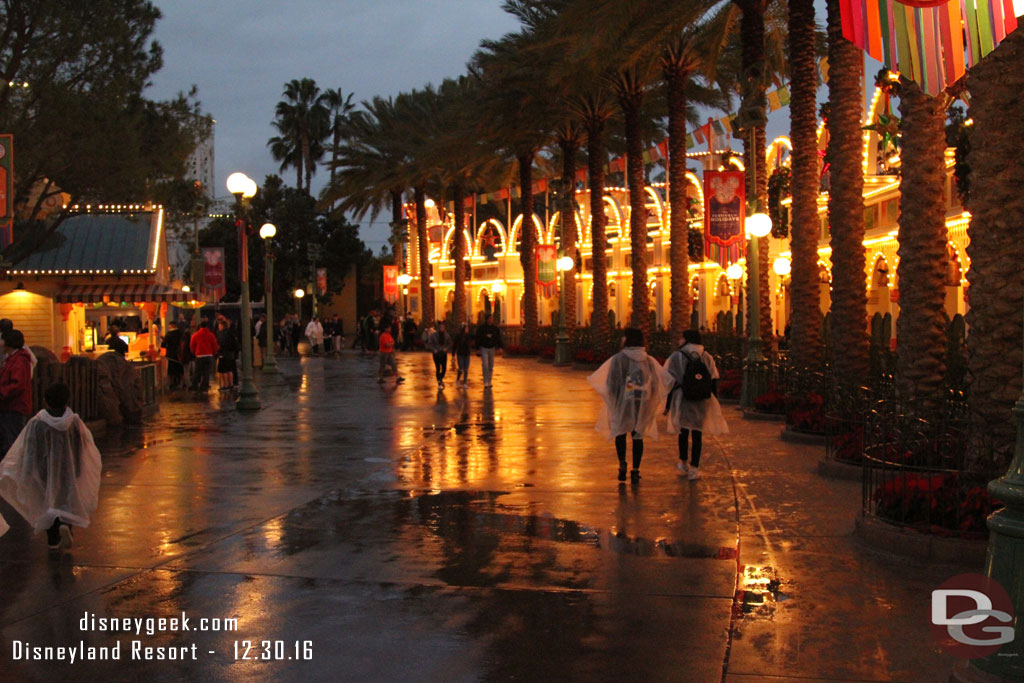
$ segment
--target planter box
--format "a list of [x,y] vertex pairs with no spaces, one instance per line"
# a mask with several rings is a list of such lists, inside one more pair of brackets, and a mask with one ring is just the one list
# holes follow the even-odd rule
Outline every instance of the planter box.
[[864,544],[876,550],[935,563],[954,564],[974,567],[979,570],[985,565],[988,543],[986,539],[968,539],[940,536],[924,533],[890,524],[872,516],[861,515],[856,518],[854,535]]
[[819,475],[829,478],[851,481],[862,481],[863,477],[863,469],[861,465],[831,459],[826,457],[819,460],[817,470]]
[[798,443],[824,446],[826,442],[826,438],[824,434],[819,434],[794,430],[787,426],[781,430],[780,435],[781,440],[792,443]]

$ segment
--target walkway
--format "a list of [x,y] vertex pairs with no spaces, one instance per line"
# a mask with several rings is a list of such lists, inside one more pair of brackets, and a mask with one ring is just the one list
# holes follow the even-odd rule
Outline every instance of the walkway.
[[[211,393],[210,402],[181,397],[167,403],[144,431],[104,440],[105,468],[100,506],[91,528],[77,532],[73,553],[52,561],[41,537],[30,538],[20,521],[0,543],[0,681],[144,680],[148,681],[477,680],[945,680],[954,662],[936,653],[927,629],[929,591],[962,569],[915,565],[865,551],[850,536],[860,497],[860,484],[823,480],[814,473],[822,449],[779,442],[777,424],[743,421],[735,408],[726,409],[734,434],[705,441],[704,479],[692,483],[676,477],[674,437],[649,444],[639,486],[617,483],[614,450],[592,428],[599,407],[581,372],[523,359],[499,359],[493,391],[483,392],[475,358],[470,390],[437,392],[427,354],[399,355],[406,384],[375,384],[376,358],[352,354],[336,359],[284,359],[280,378],[262,382],[263,411],[241,416]],[[174,617],[239,619],[236,632],[114,634],[78,628],[85,611],[100,617]],[[11,660],[14,639],[40,645],[122,646],[121,662],[64,663]],[[196,661],[130,661],[132,639],[142,647],[196,647]],[[262,641],[283,661],[235,661],[235,642],[245,654],[244,640],[254,641],[250,657],[263,656]],[[312,659],[304,662],[305,641],[311,641]]]

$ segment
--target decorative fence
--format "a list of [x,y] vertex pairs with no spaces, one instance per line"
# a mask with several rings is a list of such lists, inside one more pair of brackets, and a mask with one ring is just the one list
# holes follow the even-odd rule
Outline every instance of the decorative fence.
[[70,407],[84,420],[94,420],[100,417],[98,398],[99,387],[96,363],[84,357],[71,357],[66,364],[43,359],[39,361],[33,373],[32,382],[33,412],[37,412],[44,407],[43,395],[47,387],[58,382],[66,383],[70,390]]

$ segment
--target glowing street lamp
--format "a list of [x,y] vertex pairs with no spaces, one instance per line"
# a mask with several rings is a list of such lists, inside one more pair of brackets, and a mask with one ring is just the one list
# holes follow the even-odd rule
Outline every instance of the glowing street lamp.
[[572,270],[575,264],[574,260],[571,256],[563,255],[556,260],[556,269],[559,275],[559,326],[556,338],[555,353],[555,365],[565,365],[571,362],[569,343],[567,332],[565,326],[565,273]]
[[766,360],[761,351],[762,343],[760,331],[759,241],[770,233],[772,226],[771,218],[762,211],[756,211],[745,219],[745,231],[749,238],[749,248],[747,264],[747,296],[750,303],[750,313],[748,323],[748,351],[745,359],[741,397],[741,407],[752,408],[760,388],[754,386],[756,372],[759,366],[764,364]]
[[773,263],[773,271],[780,276],[786,276],[791,273],[792,265],[790,259],[783,257],[778,257]]
[[265,292],[264,296],[267,320],[265,325],[266,343],[267,351],[263,366],[263,372],[269,374],[278,372],[274,351],[273,326],[273,263],[272,240],[276,235],[276,227],[271,223],[266,223],[260,228],[259,235],[265,242]]
[[733,263],[727,268],[726,273],[727,277],[732,280],[737,280],[741,278],[743,274],[743,267],[738,263]]
[[256,182],[243,173],[237,172],[227,176],[227,189],[236,197],[240,237],[241,279],[241,320],[242,366],[240,394],[236,406],[237,410],[248,411],[261,409],[259,395],[253,381],[251,321],[251,313],[249,293],[248,257],[249,201],[257,192]]

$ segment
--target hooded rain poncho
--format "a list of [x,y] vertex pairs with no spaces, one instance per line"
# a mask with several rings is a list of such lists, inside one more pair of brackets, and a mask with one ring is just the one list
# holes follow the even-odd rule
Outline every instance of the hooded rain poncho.
[[636,432],[639,438],[657,438],[656,418],[663,404],[671,379],[661,366],[640,347],[627,347],[609,359],[596,371],[586,379],[605,401],[595,428],[610,440],[621,434]]
[[0,495],[38,531],[48,529],[57,517],[69,524],[86,527],[97,504],[101,470],[101,457],[90,432],[78,415],[68,407],[61,417],[54,417],[44,409],[30,419],[0,464]]
[[687,363],[690,357],[699,357],[708,369],[713,379],[719,379],[719,374],[712,356],[705,351],[703,346],[698,344],[686,344],[670,356],[665,364],[665,369],[672,378],[673,386],[678,384],[680,388],[673,391],[668,414],[668,425],[670,430],[678,434],[682,429],[699,431],[710,434],[728,434],[728,428],[717,398],[713,393],[708,399],[697,401],[685,400],[681,387]]

